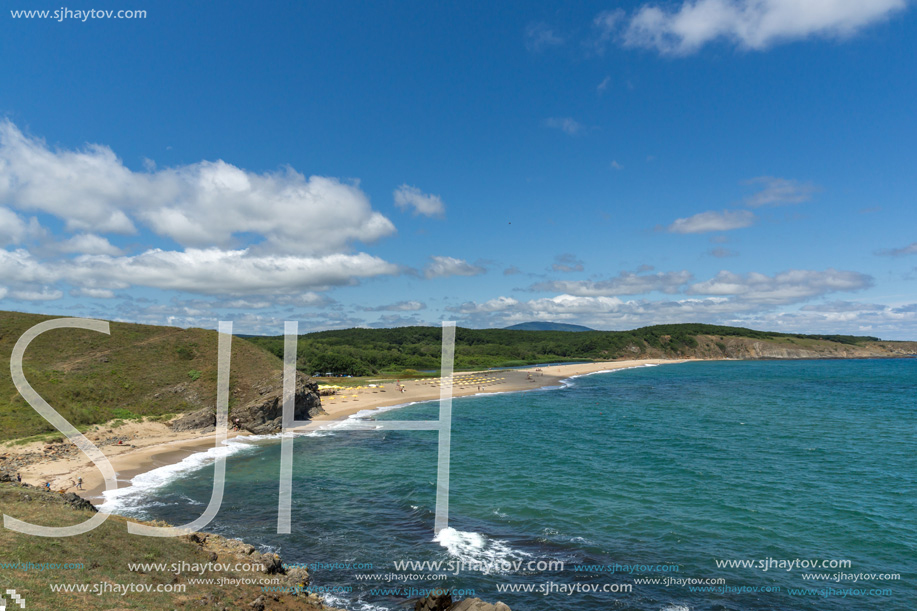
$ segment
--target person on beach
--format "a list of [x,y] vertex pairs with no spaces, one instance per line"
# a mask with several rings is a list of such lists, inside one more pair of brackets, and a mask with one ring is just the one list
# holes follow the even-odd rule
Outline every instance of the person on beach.
[[77,486],[76,484],[77,489],[81,490],[83,489],[83,485],[82,487],[83,482],[82,477],[78,477],[77,480]]
[[50,482],[45,482],[45,487],[47,491],[51,491],[51,487]]
[[22,482],[22,477],[20,473],[17,473],[17,483],[21,484]]

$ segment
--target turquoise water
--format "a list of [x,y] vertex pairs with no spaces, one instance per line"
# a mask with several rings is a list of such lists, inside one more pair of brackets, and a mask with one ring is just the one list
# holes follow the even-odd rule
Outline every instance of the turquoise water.
[[[380,592],[381,588],[449,586],[474,590],[476,597],[507,602],[514,610],[793,610],[917,609],[917,359],[765,362],[703,362],[632,369],[574,379],[564,388],[454,400],[450,527],[440,541],[432,541],[437,449],[436,432],[339,432],[295,439],[293,535],[276,535],[279,444],[267,439],[234,454],[228,461],[226,498],[211,529],[277,551],[289,562],[372,563],[373,570],[331,568],[313,570],[314,586],[355,588],[332,599],[352,609],[403,609],[404,597]],[[145,492],[118,498],[118,512],[181,523],[196,517],[209,497],[213,470],[204,463]],[[552,560],[565,562],[564,570],[467,570],[447,580],[385,581],[394,568],[395,560],[468,562]],[[849,561],[847,568],[719,568],[717,560],[787,560]],[[414,405],[375,416],[379,419],[436,418],[438,403]],[[804,573],[847,573],[836,582],[804,578]],[[720,584],[645,583],[646,580],[723,580]],[[534,584],[535,592],[498,592],[500,586]],[[591,565],[646,565],[631,574]],[[581,591],[541,593],[548,583]],[[864,574],[899,574],[901,579],[853,578]],[[582,592],[606,584],[617,592]],[[356,574],[377,576],[368,582],[356,579]],[[691,591],[707,587],[732,591]]]

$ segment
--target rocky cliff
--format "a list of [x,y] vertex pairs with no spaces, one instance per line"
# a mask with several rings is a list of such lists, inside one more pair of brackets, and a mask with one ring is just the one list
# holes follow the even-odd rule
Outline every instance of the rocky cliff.
[[[253,388],[258,397],[238,407],[230,406],[230,423],[238,421],[241,428],[255,434],[269,434],[279,432],[282,428],[283,388],[282,374],[278,372]],[[318,385],[304,374],[297,372],[294,401],[294,420],[308,420],[324,412],[318,392]],[[199,429],[205,432],[215,429],[216,417],[215,406],[209,406],[181,417],[172,422],[172,429],[179,431]]]
[[890,358],[911,356],[917,354],[917,342],[887,342],[883,341],[848,344],[831,341],[786,337],[764,340],[742,337],[697,336],[698,346],[691,351],[696,358],[767,359],[864,358]]

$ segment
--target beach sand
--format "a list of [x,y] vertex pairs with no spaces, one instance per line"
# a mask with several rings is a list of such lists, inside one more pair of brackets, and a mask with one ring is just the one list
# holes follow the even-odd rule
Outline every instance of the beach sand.
[[[113,437],[127,438],[122,445],[110,444],[99,447],[113,465],[120,488],[126,486],[135,476],[159,467],[179,462],[189,455],[215,447],[215,434],[190,431],[177,433],[161,422],[125,423],[117,428],[102,426],[86,435],[94,444]],[[685,360],[663,359],[645,359],[544,366],[522,369],[455,373],[452,391],[452,397],[491,393],[528,391],[549,386],[559,386],[561,381],[570,377],[639,366],[680,363]],[[441,392],[439,378],[400,380],[402,391],[393,381],[379,386],[354,389],[340,389],[333,395],[322,397],[322,406],[327,413],[314,419],[313,423],[296,431],[315,430],[364,410],[439,399]],[[104,483],[101,473],[81,452],[72,457],[37,462],[20,469],[24,482],[41,486],[50,481],[53,490],[73,491],[96,503],[101,502]],[[43,451],[46,444],[41,441],[21,446],[6,445],[2,450],[11,454]],[[78,477],[83,477],[83,490],[76,490],[75,483]],[[229,437],[247,434],[230,432]]]

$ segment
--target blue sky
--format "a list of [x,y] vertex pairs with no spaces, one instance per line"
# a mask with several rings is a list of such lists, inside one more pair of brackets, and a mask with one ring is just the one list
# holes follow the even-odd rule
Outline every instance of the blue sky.
[[[66,7],[115,11],[113,17],[52,14],[61,4],[10,0],[0,24],[0,309],[214,328],[218,320],[233,320],[239,332],[281,333],[283,320],[299,320],[301,330],[436,323],[445,319],[480,328],[533,320],[563,321],[616,330],[669,322],[707,322],[801,332],[869,334],[891,339],[917,339],[917,212],[914,205],[917,159],[917,12],[908,0],[693,0],[688,2],[468,3],[375,2],[177,3],[125,0]],[[12,14],[20,10],[51,10],[48,18]],[[145,17],[115,18],[121,10],[146,10]]]

